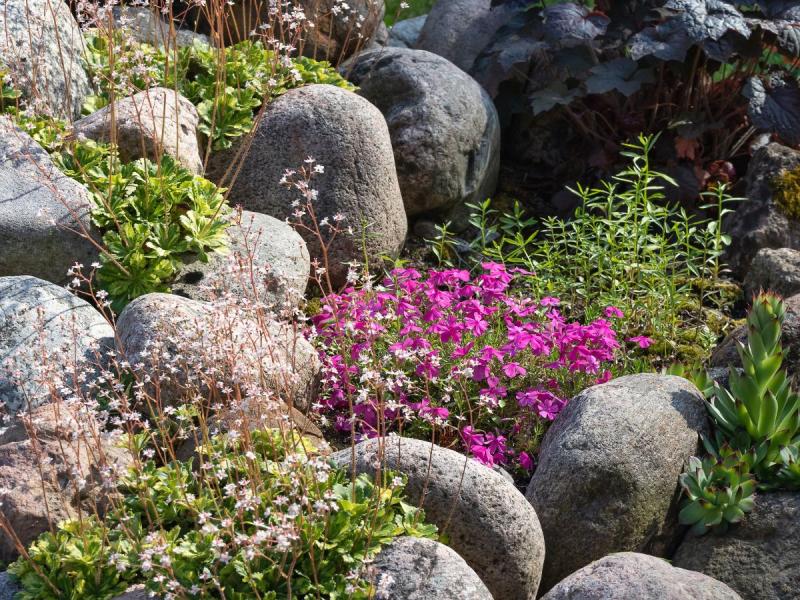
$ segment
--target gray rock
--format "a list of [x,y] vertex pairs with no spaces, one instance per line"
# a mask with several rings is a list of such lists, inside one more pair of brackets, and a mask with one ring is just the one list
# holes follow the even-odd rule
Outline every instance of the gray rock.
[[609,555],[582,568],[560,582],[544,596],[542,600],[740,600],[740,596],[723,583],[695,572],[673,567],[667,561],[644,554],[626,552]]
[[113,12],[116,29],[122,29],[140,43],[147,43],[155,46],[180,47],[192,46],[196,42],[210,46],[210,39],[207,35],[189,30],[180,28],[176,24],[172,32],[169,23],[163,19],[159,11],[153,11],[152,8],[140,6],[113,6]]
[[[138,297],[128,305],[118,317],[116,325],[118,350],[133,364],[140,363],[139,371],[149,374],[154,381],[160,379],[158,392],[164,404],[178,404],[188,393],[191,397],[207,391],[208,376],[227,387],[239,386],[243,391],[252,388],[260,390],[262,395],[275,394],[285,402],[303,410],[310,404],[320,366],[315,349],[294,327],[271,320],[270,316],[246,303],[238,306],[231,303],[206,303],[170,294],[152,293]],[[155,391],[154,383],[148,389]]]
[[701,394],[691,383],[679,377],[650,374],[640,374],[623,377],[589,388],[571,400],[547,432],[540,448],[539,463],[526,492],[541,521],[547,546],[542,586],[545,591],[574,571],[612,552],[639,551],[661,556],[667,555],[677,543],[681,530],[678,525],[679,477],[689,457],[697,453],[700,433],[709,434],[705,408]]
[[782,173],[800,166],[800,152],[776,143],[771,143],[757,150],[750,161],[747,172],[747,200],[739,203],[734,213],[728,215],[725,221],[725,231],[733,238],[726,254],[726,261],[733,272],[742,279],[748,271],[751,262],[761,248],[787,248],[800,249],[800,222],[787,216],[782,209],[773,199],[774,181]]
[[727,584],[747,600],[784,600],[800,598],[800,520],[800,492],[776,492],[757,495],[754,509],[741,522],[723,534],[697,537],[688,534],[675,555],[674,564],[679,567],[701,572]]
[[145,157],[157,161],[165,153],[176,159],[178,163],[196,174],[202,173],[203,167],[198,145],[197,132],[199,116],[193,104],[177,92],[166,88],[155,87],[117,101],[113,107],[107,106],[74,123],[74,132],[78,139],[90,139],[100,142],[111,142],[113,134],[122,161],[126,162]]
[[406,213],[410,216],[437,211],[445,211],[469,202],[482,201],[494,194],[498,177],[500,154],[500,130],[498,116],[491,98],[471,77],[446,60],[429,52],[399,48],[386,48],[360,54],[351,65],[347,65],[348,78],[360,88],[359,93],[380,109],[388,124]]
[[789,248],[762,248],[755,255],[744,281],[745,298],[749,300],[761,290],[775,292],[785,297],[791,296],[800,292],[800,251]]
[[91,227],[89,212],[89,195],[84,187],[59,172],[44,149],[5,117],[0,116],[0,241],[0,276],[17,275],[31,275],[56,283],[65,283],[68,279],[67,272],[76,262],[88,265],[95,261],[99,253],[96,247],[86,236],[98,237]]
[[[345,2],[338,0],[295,0],[286,6],[294,5],[302,9],[311,26],[304,26],[302,43],[298,44],[300,52],[306,56],[338,64],[353,54],[367,47],[378,32],[383,21],[385,10],[384,0],[349,0]],[[274,18],[269,15],[270,3],[235,2],[225,10],[227,21],[225,35],[229,44],[249,38],[252,32],[257,30],[259,25],[272,22]]]
[[382,549],[372,564],[375,570],[376,600],[493,600],[492,596],[482,581],[455,551],[444,545],[430,539],[407,537],[400,537]]
[[85,45],[80,29],[71,12],[68,3],[61,0],[0,0],[0,62],[9,70],[14,87],[22,91],[37,113],[47,113],[68,119],[79,118],[84,98],[92,92],[88,77],[83,67],[82,62]]
[[[373,473],[381,467],[405,474],[408,478],[406,492],[409,502],[424,507],[427,521],[436,525],[448,538],[448,543],[478,575],[495,598],[530,600],[536,598],[545,552],[544,541],[536,513],[518,490],[501,476],[483,465],[456,452],[419,440],[392,436],[362,442],[355,446],[355,472],[360,473]],[[346,469],[353,469],[351,448],[333,454],[333,460]]]
[[[51,399],[48,389],[43,385],[45,374],[39,371],[46,368],[46,379],[58,388],[60,379],[65,385],[72,385],[76,358],[87,369],[102,363],[104,353],[113,347],[114,331],[102,315],[86,302],[60,287],[37,278],[26,276],[0,277],[0,404],[8,415],[46,403]],[[41,357],[44,352],[50,357],[45,364]]]
[[428,15],[417,40],[416,48],[432,52],[447,59],[463,70],[469,72],[478,55],[491,41],[499,29],[510,21],[516,10],[507,3],[493,8],[490,0],[437,0]]
[[[268,104],[253,136],[252,143],[242,160],[241,168],[234,182],[228,182],[240,145],[211,156],[206,177],[230,189],[229,200],[248,210],[265,213],[282,220],[294,216],[293,201],[305,202],[298,191],[281,186],[280,181],[287,169],[300,169],[309,155],[326,170],[313,178],[312,185],[319,193],[313,207],[318,219],[333,220],[336,215],[343,215],[342,228],[353,227],[352,235],[344,231],[337,236],[329,250],[329,270],[335,287],[345,283],[349,262],[363,262],[365,254],[371,266],[379,266],[384,255],[396,257],[401,249],[407,232],[407,223],[397,178],[388,129],[381,112],[366,100],[351,92],[330,85],[311,85],[290,91]],[[322,252],[317,236],[301,230],[313,259],[322,259]]]
[[0,573],[0,600],[14,600],[16,595],[21,589],[16,582],[12,582],[8,573],[4,571]]
[[[800,294],[787,298],[785,302],[786,313],[781,333],[781,340],[784,358],[783,366],[791,377],[800,374]],[[709,361],[711,367],[726,368],[730,366],[738,368],[742,367],[741,361],[737,351],[737,342],[745,343],[747,336],[747,325],[743,324],[730,332],[714,351]]]
[[237,216],[228,230],[230,241],[230,254],[224,255],[217,253],[211,255],[208,263],[195,260],[186,263],[181,270],[177,280],[171,287],[173,293],[197,300],[212,301],[225,292],[241,298],[250,298],[272,306],[294,309],[303,297],[307,284],[310,271],[310,257],[305,243],[301,236],[287,223],[264,214],[242,211],[241,216]]
[[389,31],[389,35],[387,45],[392,47],[409,48],[414,48],[427,18],[426,14],[415,17],[398,21],[393,25]]
[[[80,508],[83,515],[99,513],[101,517],[108,500],[103,490],[108,490],[108,480],[103,480],[104,474],[113,481],[131,465],[130,451],[120,445],[119,430],[116,435],[105,433],[90,411],[61,402],[40,407],[19,417],[26,422],[13,428],[18,435],[0,446],[0,502],[2,506],[4,526],[8,526],[22,545],[26,547],[42,533],[52,529],[62,520],[78,518]],[[4,528],[0,528],[0,561],[9,562],[18,558],[18,546]],[[81,478],[84,484],[80,493],[76,493],[76,483]]]

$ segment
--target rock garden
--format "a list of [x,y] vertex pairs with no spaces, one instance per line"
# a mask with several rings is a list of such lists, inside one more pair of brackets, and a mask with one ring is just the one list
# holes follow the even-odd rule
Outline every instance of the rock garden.
[[0,0],[0,600],[270,599],[481,600],[800,600],[800,27],[800,2],[711,0],[408,0]]

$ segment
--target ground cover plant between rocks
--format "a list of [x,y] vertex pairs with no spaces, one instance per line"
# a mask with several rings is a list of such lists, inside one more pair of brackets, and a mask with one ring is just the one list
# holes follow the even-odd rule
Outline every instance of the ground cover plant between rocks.
[[[799,152],[757,136],[759,132],[796,146],[798,15],[792,3],[669,0],[635,3],[474,0],[391,2],[380,0],[134,0],[125,6],[81,0],[0,0],[0,324],[0,600],[166,598],[387,600],[796,599],[800,502],[800,397],[794,391],[800,301],[759,291],[764,285],[792,289],[800,271],[795,249],[764,247],[793,239]],[[550,179],[592,164],[594,170],[558,180],[577,210],[555,218],[532,199],[494,195],[522,136],[539,139],[563,160]],[[736,227],[755,227],[761,218],[781,235],[736,236]],[[731,368],[704,370],[710,352],[731,331],[710,362]],[[738,279],[754,255],[742,302]],[[735,170],[749,168],[745,198]]]

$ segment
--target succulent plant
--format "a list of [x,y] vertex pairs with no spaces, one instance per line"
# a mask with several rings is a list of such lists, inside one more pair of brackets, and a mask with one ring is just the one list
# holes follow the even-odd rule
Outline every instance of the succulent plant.
[[800,441],[781,450],[780,457],[780,467],[775,477],[776,486],[781,488],[793,490],[800,490]]
[[708,401],[708,409],[717,428],[740,450],[744,451],[749,448],[766,444],[762,462],[767,465],[778,461],[780,450],[791,443],[800,432],[800,398],[791,388],[786,372],[782,367],[783,355],[781,344],[781,328],[785,314],[784,302],[778,297],[770,294],[761,294],[755,298],[747,320],[748,332],[746,343],[739,343],[737,349],[742,362],[743,373],[739,374],[734,368],[730,371],[729,390],[715,384],[713,397]]
[[750,471],[752,456],[725,445],[716,453],[710,455],[702,460],[691,456],[688,470],[680,476],[680,482],[688,498],[679,514],[680,523],[691,526],[692,532],[700,536],[713,528],[725,530],[729,524],[738,522],[753,508],[756,481]]

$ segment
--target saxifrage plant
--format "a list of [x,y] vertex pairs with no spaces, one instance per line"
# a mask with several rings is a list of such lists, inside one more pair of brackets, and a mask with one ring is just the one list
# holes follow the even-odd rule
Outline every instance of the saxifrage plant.
[[110,296],[113,309],[119,310],[132,299],[149,292],[169,291],[169,283],[179,271],[187,255],[192,255],[204,262],[208,261],[210,253],[226,253],[228,240],[226,232],[231,214],[222,190],[209,181],[188,171],[166,154],[158,164],[146,158],[123,164],[112,147],[89,142],[79,142],[55,156],[56,163],[66,175],[86,185],[92,197],[92,221],[103,233],[103,251],[100,255],[99,282]]
[[388,473],[380,486],[365,474],[350,482],[349,474],[332,466],[307,440],[273,430],[255,430],[247,441],[220,435],[199,450],[197,466],[190,461],[158,465],[145,448],[139,462],[118,484],[118,499],[102,520],[92,516],[62,523],[57,531],[43,534],[9,570],[21,585],[20,600],[108,600],[125,591],[129,585],[142,582],[153,595],[172,598],[221,598],[232,600],[297,598],[301,599],[338,598],[366,599],[373,596],[364,565],[386,544],[400,535],[434,537],[437,529],[424,523],[424,513],[403,501],[403,480]]
[[212,151],[230,147],[234,141],[252,130],[255,112],[266,102],[294,88],[313,83],[329,84],[351,90],[356,89],[327,62],[301,57],[285,60],[258,41],[246,40],[225,48],[216,48],[198,41],[191,45],[170,51],[128,39],[120,32],[109,33],[97,31],[87,41],[87,64],[90,75],[99,83],[99,94],[88,97],[83,110],[90,113],[108,104],[112,97],[120,98],[154,86],[163,86],[178,91],[196,106],[200,118],[199,131],[210,140]]

